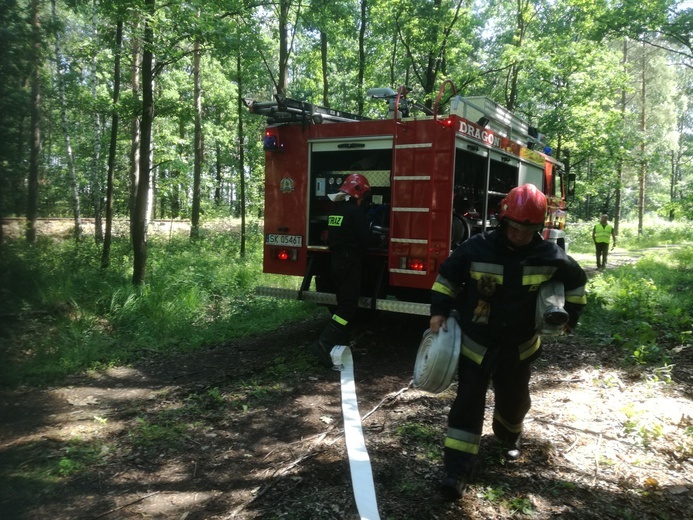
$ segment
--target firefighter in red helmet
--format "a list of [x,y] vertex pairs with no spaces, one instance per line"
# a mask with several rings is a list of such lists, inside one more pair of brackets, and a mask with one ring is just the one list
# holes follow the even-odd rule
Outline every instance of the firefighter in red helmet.
[[570,315],[566,330],[574,329],[584,305],[586,276],[582,268],[556,244],[542,239],[540,232],[544,224],[547,204],[545,195],[533,185],[527,184],[511,190],[501,202],[498,228],[474,236],[462,243],[440,267],[439,274],[432,288],[430,328],[433,333],[446,334],[446,320],[453,308],[457,309],[462,335],[461,353],[459,358],[457,394],[449,412],[447,433],[444,445],[445,478],[441,489],[450,499],[462,496],[472,476],[481,442],[487,389],[492,379],[495,399],[492,427],[498,446],[508,461],[520,458],[520,442],[524,418],[530,408],[531,400],[529,391],[530,365],[540,354],[540,339],[536,329],[535,315],[537,292],[540,283],[550,280],[562,281],[565,291],[565,309]]
[[335,287],[337,306],[330,321],[319,337],[309,348],[317,356],[320,363],[328,367],[332,367],[330,352],[335,345],[346,345],[349,339],[349,325],[358,310],[358,302],[360,295],[363,258],[367,248],[382,246],[384,236],[371,231],[365,209],[367,200],[371,187],[366,177],[355,172],[347,177],[337,192],[328,196],[334,203],[328,216],[328,245],[331,253],[330,270],[331,280]]

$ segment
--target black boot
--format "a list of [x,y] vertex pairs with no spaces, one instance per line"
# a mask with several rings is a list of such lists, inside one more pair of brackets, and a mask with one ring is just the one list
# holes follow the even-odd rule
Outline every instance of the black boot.
[[332,360],[330,354],[331,348],[329,349],[318,339],[313,342],[309,347],[311,351],[318,359],[319,363],[328,368],[332,368],[333,366]]
[[458,500],[463,497],[468,485],[468,478],[462,476],[446,475],[441,484],[441,490],[446,499],[453,500]]
[[346,345],[348,342],[348,334],[345,328],[332,320],[322,332],[319,339],[312,343],[309,348],[317,356],[320,363],[328,368],[332,368],[333,365],[330,352],[335,345]]
[[349,335],[345,326],[339,324],[333,320],[331,320],[322,332],[320,336],[320,340],[325,346],[329,346],[330,350],[334,345],[347,345],[349,340]]

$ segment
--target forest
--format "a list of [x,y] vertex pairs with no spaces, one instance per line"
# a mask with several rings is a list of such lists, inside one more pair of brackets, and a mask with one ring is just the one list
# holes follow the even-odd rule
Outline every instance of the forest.
[[225,217],[262,217],[263,191],[262,118],[249,114],[244,99],[270,100],[279,95],[371,117],[384,117],[385,107],[365,94],[370,87],[411,87],[410,97],[430,106],[443,80],[451,80],[463,95],[486,95],[539,128],[554,153],[578,179],[570,218],[589,220],[602,211],[611,214],[617,230],[621,219],[638,219],[640,233],[647,213],[678,220],[691,215],[691,94],[693,87],[693,8],[689,2],[666,0],[621,1],[539,0],[388,0],[333,1],[319,0],[238,1],[74,0],[3,0],[0,12],[3,48],[0,64],[1,142],[0,217],[26,217],[26,240],[36,241],[36,219],[46,217],[74,218],[74,236],[82,236],[81,218],[94,218],[94,240],[103,245],[102,265],[108,265],[113,219],[128,219],[135,258],[133,282],[142,283],[146,266],[146,223],[153,218],[189,220],[194,236],[202,223]]
[[[356,327],[353,344],[360,401],[382,518],[675,519],[693,517],[692,335],[693,195],[693,3],[669,0],[192,0],[0,0],[0,382],[0,517],[13,519],[132,518],[220,519],[237,518],[357,518],[343,441],[338,373],[319,366],[307,350],[329,319],[323,308],[307,302],[258,297],[257,285],[290,286],[296,279],[262,273],[265,151],[262,142],[265,119],[249,112],[246,100],[267,101],[283,96],[372,118],[386,117],[387,105],[366,95],[371,87],[410,88],[409,99],[431,107],[442,83],[452,82],[462,96],[488,96],[539,129],[551,152],[577,180],[568,209],[569,252],[588,273],[588,304],[575,334],[545,338],[545,356],[537,363],[521,460],[508,465],[485,434],[480,451],[483,464],[465,499],[455,504],[440,500],[441,443],[456,385],[435,396],[411,386],[412,367],[427,318],[384,313],[370,316]],[[590,229],[604,211],[613,222],[619,239],[606,270],[596,271]]]

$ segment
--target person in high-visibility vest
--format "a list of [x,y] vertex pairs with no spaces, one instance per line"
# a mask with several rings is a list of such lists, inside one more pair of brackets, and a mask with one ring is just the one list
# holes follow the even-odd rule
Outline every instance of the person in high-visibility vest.
[[610,239],[613,238],[612,251],[616,244],[616,238],[613,227],[608,222],[608,215],[604,214],[600,217],[600,222],[595,225],[592,232],[592,236],[596,250],[596,260],[598,269],[604,269],[606,266],[609,248]]

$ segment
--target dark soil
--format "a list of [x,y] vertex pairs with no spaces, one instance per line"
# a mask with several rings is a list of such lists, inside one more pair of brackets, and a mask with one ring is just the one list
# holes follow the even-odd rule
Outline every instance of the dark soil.
[[[339,373],[319,366],[306,350],[328,319],[323,315],[278,331],[176,357],[149,354],[140,364],[80,375],[61,387],[0,392],[0,519],[282,519],[358,519],[342,430]],[[532,384],[533,406],[527,419],[521,459],[505,464],[486,425],[477,475],[462,501],[449,502],[438,492],[442,473],[441,449],[455,386],[436,396],[410,388],[415,355],[427,318],[384,314],[360,327],[354,341],[356,385],[361,415],[372,412],[363,422],[381,519],[504,519],[508,518],[673,519],[693,518],[693,355],[682,346],[672,368],[658,371],[624,366],[622,353],[609,346],[588,344],[579,336],[545,339],[544,357],[536,363]],[[487,422],[493,413],[493,392],[489,392]]]

